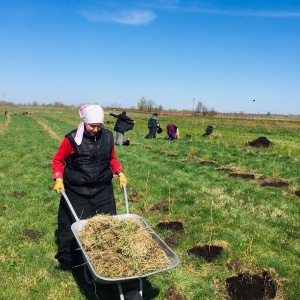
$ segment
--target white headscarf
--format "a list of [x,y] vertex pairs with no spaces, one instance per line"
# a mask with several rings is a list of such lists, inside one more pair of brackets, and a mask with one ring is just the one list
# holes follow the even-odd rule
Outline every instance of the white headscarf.
[[79,145],[81,144],[83,136],[84,128],[84,124],[99,124],[99,123],[103,124],[104,122],[104,112],[101,106],[99,105],[91,105],[87,104],[82,106],[79,109],[79,116],[81,117],[82,121],[78,126],[75,138],[75,142]]

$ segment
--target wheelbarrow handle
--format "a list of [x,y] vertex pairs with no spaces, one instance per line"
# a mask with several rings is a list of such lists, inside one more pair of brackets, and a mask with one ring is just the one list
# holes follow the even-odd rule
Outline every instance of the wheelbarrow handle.
[[79,221],[80,221],[80,220],[77,215],[68,197],[64,191],[60,189],[60,191],[63,196],[65,200],[68,205],[69,208],[72,213],[72,214],[74,217],[76,222]]
[[124,197],[125,200],[126,214],[129,214],[129,208],[128,203],[127,190],[126,185],[123,185]]
[[[66,191],[61,190],[60,191],[63,196],[65,200],[68,205],[68,206],[74,217],[76,222],[80,220],[77,215],[68,197],[65,192]],[[129,214],[129,209],[127,193],[127,189],[125,185],[123,186],[124,196],[125,200],[126,214]]]

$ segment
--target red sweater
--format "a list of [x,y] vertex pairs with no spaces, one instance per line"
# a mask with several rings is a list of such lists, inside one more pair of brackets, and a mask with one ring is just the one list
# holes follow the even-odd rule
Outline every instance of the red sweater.
[[[74,149],[69,139],[65,137],[62,142],[57,151],[52,161],[53,175],[53,179],[59,178],[63,178],[64,168],[65,164],[67,160],[68,156],[74,153]],[[113,146],[111,151],[111,155],[110,164],[112,170],[115,174],[122,171],[122,168],[116,156],[114,146]]]

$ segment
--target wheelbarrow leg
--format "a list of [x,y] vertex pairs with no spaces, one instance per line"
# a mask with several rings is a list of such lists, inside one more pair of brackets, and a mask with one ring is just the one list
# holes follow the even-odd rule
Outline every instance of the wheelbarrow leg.
[[142,296],[143,290],[143,281],[140,277],[139,280],[139,295],[140,293],[142,299],[143,294]]
[[120,298],[122,300],[143,300],[142,293],[143,286],[143,282],[141,278],[139,278],[139,289],[137,290],[132,290],[128,292],[124,295],[123,294],[122,287],[120,283],[117,284],[119,290]]
[[124,300],[125,299],[123,293],[122,287],[120,283],[117,283],[118,291],[119,289],[120,300]]

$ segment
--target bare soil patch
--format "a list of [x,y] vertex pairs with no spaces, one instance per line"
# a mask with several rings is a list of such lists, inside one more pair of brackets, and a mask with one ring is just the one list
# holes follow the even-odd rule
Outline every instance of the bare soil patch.
[[174,232],[168,236],[164,239],[165,243],[170,247],[171,247],[178,241],[181,236],[181,232],[184,230],[184,226],[182,222],[178,221],[169,221],[165,222],[160,222],[155,226],[158,228],[164,230],[170,230]]
[[234,173],[230,173],[229,172],[228,177],[238,178],[249,179],[255,179],[255,174],[249,173],[236,173],[232,172]]
[[168,290],[165,295],[165,299],[168,300],[186,300],[186,297],[181,294],[175,286],[170,286]]
[[214,161],[205,160],[201,160],[200,159],[199,164],[208,164],[215,165],[218,163]]
[[12,197],[16,199],[26,196],[28,194],[24,191],[20,192],[14,191],[12,195]]
[[139,202],[144,196],[143,194],[136,192],[135,193],[131,193],[128,199],[129,202]]
[[159,222],[156,226],[161,229],[164,229],[176,231],[182,231],[184,228],[184,226],[182,222],[178,221],[168,221],[166,222]]
[[296,196],[300,197],[300,190],[296,190],[295,193]]
[[241,273],[236,276],[231,277],[226,279],[226,284],[228,293],[232,300],[261,300],[274,299],[276,295],[277,287],[276,282],[272,279],[267,271],[264,271],[260,274],[256,274],[252,275],[247,273]]
[[162,201],[152,206],[149,210],[150,211],[158,210],[159,211],[165,211],[169,210],[170,205],[172,205],[172,201],[166,200],[167,201]]
[[202,246],[196,246],[188,250],[187,251],[188,254],[194,254],[194,255],[199,257],[202,258],[208,262],[211,262],[218,258],[222,253],[223,251],[223,247],[215,245],[206,245]]
[[23,235],[29,237],[33,239],[37,239],[41,237],[42,237],[42,233],[31,229],[24,229],[22,232]]
[[246,146],[257,147],[269,147],[274,145],[275,144],[270,141],[265,137],[260,137],[250,142],[248,142],[245,144]]
[[289,182],[285,181],[287,180],[273,179],[266,179],[264,180],[260,180],[259,179],[258,184],[263,187],[267,186],[278,187],[285,187],[289,186]]
[[164,240],[166,244],[170,247],[171,247],[181,238],[181,234],[177,232],[175,232],[165,238]]

